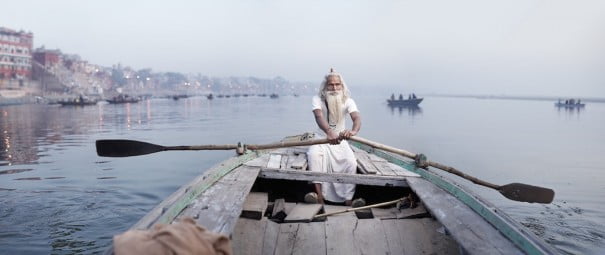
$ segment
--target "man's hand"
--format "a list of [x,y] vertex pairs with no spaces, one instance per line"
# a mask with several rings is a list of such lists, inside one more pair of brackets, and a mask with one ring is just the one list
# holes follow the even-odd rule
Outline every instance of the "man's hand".
[[330,143],[331,144],[335,145],[340,143],[341,139],[339,135],[340,134],[338,134],[332,130],[329,130],[328,134],[327,132],[327,138]]
[[350,130],[345,130],[341,132],[339,136],[342,139],[349,139],[351,137],[356,135],[357,133],[357,132]]

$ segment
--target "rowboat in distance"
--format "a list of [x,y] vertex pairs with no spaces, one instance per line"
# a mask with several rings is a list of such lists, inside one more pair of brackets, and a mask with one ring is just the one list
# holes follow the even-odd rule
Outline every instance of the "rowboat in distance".
[[416,98],[412,99],[406,99],[400,100],[394,99],[396,100],[391,99],[387,99],[387,102],[389,106],[418,106],[423,100],[423,98]]
[[140,101],[140,98],[138,97],[134,97],[124,94],[119,94],[119,95],[106,100],[108,103],[113,104],[135,103],[136,103]]
[[75,98],[65,99],[56,102],[62,106],[80,106],[95,105],[99,102],[98,101],[97,99],[91,98],[84,96],[80,96]]
[[400,94],[398,99],[396,99],[394,94],[392,94],[390,98],[386,100],[389,106],[408,107],[413,106],[417,106],[422,102],[423,98],[417,98],[415,94],[410,94],[406,100],[403,96],[404,95]]
[[[462,186],[443,176],[399,155],[357,140],[349,140],[358,162],[358,174],[322,173],[308,171],[306,146],[271,149],[249,150],[215,165],[165,199],[134,225],[130,230],[146,230],[159,223],[172,223],[190,217],[209,230],[230,237],[234,254],[517,254],[557,254],[555,250],[523,226],[513,220],[502,211]],[[306,193],[312,190],[310,181],[353,183],[357,185],[354,198],[364,198],[368,206],[353,208],[342,205],[323,205],[303,202]],[[286,137],[280,144],[310,140],[311,134]]]
[[582,104],[580,99],[577,100],[573,99],[568,99],[564,101],[563,102],[560,98],[555,104],[556,107],[573,108],[582,108],[586,105],[583,103]]

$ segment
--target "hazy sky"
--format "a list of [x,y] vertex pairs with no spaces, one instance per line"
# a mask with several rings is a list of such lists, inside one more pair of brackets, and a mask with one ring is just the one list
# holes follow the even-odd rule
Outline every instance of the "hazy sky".
[[206,1],[112,1],[56,0],[50,1],[0,0],[0,26],[34,32],[34,47],[58,48],[67,53],[74,53],[93,63],[108,66],[119,63],[138,69],[148,67],[156,71],[194,72],[214,76],[255,76],[265,78],[280,76],[292,81],[318,81],[332,67],[341,72],[351,87],[396,86],[401,91],[455,93],[605,97],[605,1],[514,0],[498,1],[429,1],[280,1],[276,0]]

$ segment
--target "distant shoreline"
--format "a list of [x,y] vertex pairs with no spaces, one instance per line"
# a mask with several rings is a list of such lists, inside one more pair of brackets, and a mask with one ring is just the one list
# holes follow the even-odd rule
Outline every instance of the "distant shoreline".
[[423,94],[423,96],[432,97],[440,97],[461,98],[465,98],[488,99],[496,99],[519,100],[544,101],[557,101],[560,99],[563,101],[567,99],[579,99],[583,102],[605,103],[605,98],[591,97],[565,97],[543,96],[519,96],[497,95],[466,95],[444,94]]

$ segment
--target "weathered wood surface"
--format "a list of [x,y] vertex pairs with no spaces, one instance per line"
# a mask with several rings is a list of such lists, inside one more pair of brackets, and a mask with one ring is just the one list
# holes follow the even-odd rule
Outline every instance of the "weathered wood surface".
[[428,212],[422,203],[418,203],[417,207],[413,208],[407,208],[399,210],[395,207],[389,208],[371,208],[373,216],[382,220],[389,219],[404,219],[411,218],[430,217]]
[[[266,227],[265,227],[263,244],[262,253],[260,254],[265,254],[269,255],[275,254],[277,244],[277,240],[279,235],[280,224],[276,223],[272,221],[267,221]],[[255,232],[250,232],[252,233],[247,233],[250,234]]]
[[402,254],[406,255],[425,254],[459,254],[458,246],[452,238],[438,231],[441,226],[439,223],[429,218],[422,219],[392,220],[383,220],[378,224],[382,224],[385,232],[385,237],[391,254]]
[[399,166],[389,162],[387,162],[388,165],[395,173],[396,174],[400,176],[413,177],[421,177],[420,175],[405,169]]
[[308,163],[306,154],[298,154],[293,162],[292,161],[291,168],[293,169],[302,170],[306,170]]
[[260,220],[263,216],[268,204],[268,194],[263,192],[250,192],[245,200],[241,215],[241,217],[252,219]]
[[298,203],[289,213],[284,220],[284,222],[308,222],[312,221],[314,216],[322,209],[322,205],[320,204],[310,204]]
[[412,189],[418,195],[432,215],[441,222],[456,241],[470,254],[522,254],[523,252],[519,249],[496,229],[479,215],[475,213],[472,209],[448,193],[422,178],[409,178],[408,181]]
[[279,221],[283,221],[285,218],[292,210],[296,205],[296,203],[287,202],[286,203],[284,199],[276,199],[272,210],[271,217],[269,218],[274,219]]
[[231,236],[233,242],[231,243],[234,254],[262,254],[266,229],[268,221],[264,218],[263,220],[256,220],[243,218],[239,218]]
[[193,217],[201,225],[211,231],[224,234],[230,234],[242,210],[244,202],[259,172],[259,167],[240,166],[225,176],[197,198],[190,206],[185,209],[179,217]]
[[[328,204],[324,205],[324,210],[326,214],[329,213],[342,211],[347,209],[351,208],[350,206],[330,205],[326,205]],[[356,217],[354,212],[353,211],[349,211],[349,212],[340,213],[327,216],[325,217],[331,217],[329,218],[336,217],[348,217],[352,219],[355,219]]]
[[326,222],[326,236],[327,254],[388,254],[388,247],[384,230],[379,220],[375,219],[369,219],[357,220],[356,218],[344,217],[329,217]]
[[210,188],[225,175],[242,164],[243,162],[247,162],[251,159],[256,158],[258,154],[250,153],[238,157],[234,157],[220,163],[205,171],[204,174],[197,177],[186,185],[181,186],[178,190],[165,199],[135,224],[131,229],[147,229],[159,221],[162,223],[168,223],[201,193],[205,192]]
[[368,155],[366,152],[357,150],[354,153],[357,160],[358,166],[362,173],[367,174],[377,174],[378,170],[368,157]]
[[325,226],[323,222],[314,222],[312,223],[299,224],[295,223],[288,223],[280,224],[279,234],[276,247],[274,254],[297,254],[304,255],[325,254],[326,247],[325,232]]
[[311,181],[316,181],[338,183],[345,183],[360,184],[374,186],[386,186],[409,187],[406,181],[407,177],[401,176],[364,175],[337,173],[324,173],[308,171],[285,170],[262,168],[259,177],[267,179],[283,179],[288,180]]
[[281,165],[282,154],[271,153],[266,167],[268,168],[279,169]]

